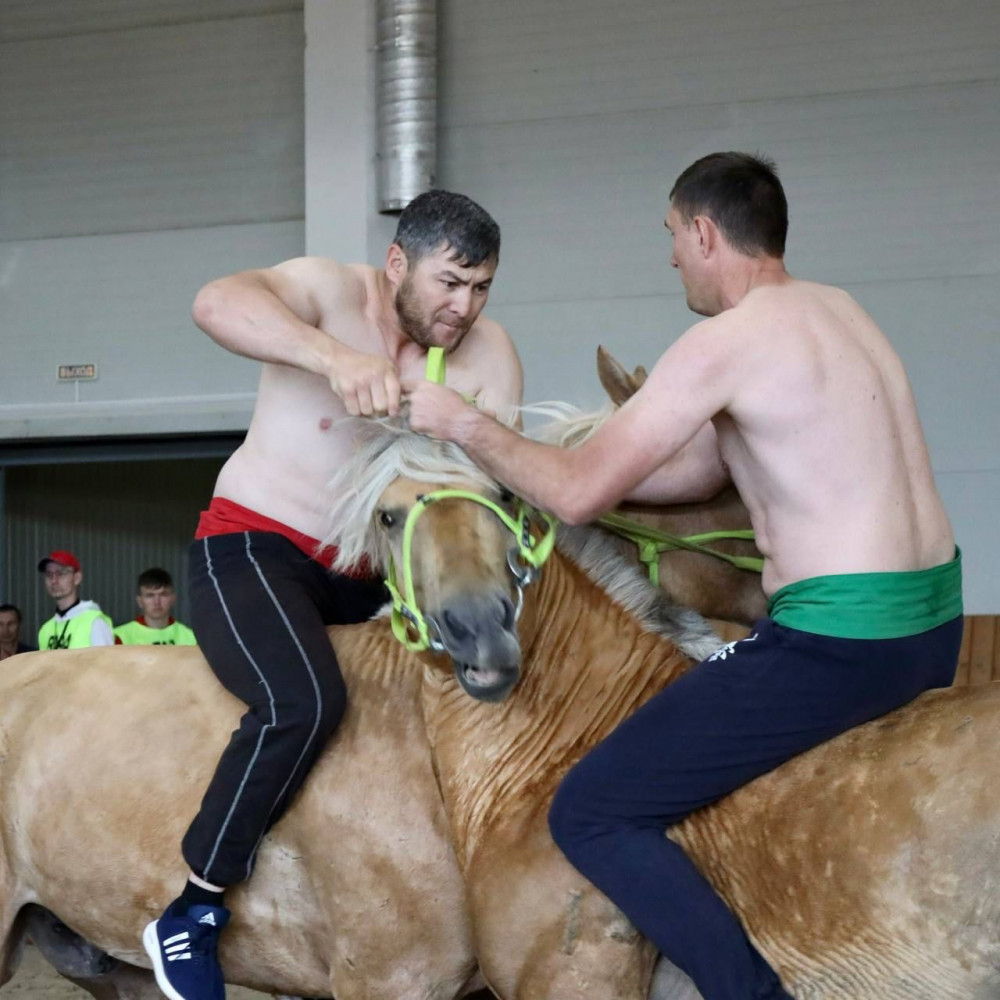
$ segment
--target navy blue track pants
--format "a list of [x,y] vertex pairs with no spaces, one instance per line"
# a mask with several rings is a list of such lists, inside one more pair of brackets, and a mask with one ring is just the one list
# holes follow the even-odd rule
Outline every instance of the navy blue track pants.
[[664,837],[665,829],[795,756],[851,728],[899,707],[929,688],[949,686],[954,678],[963,625],[961,616],[925,633],[900,639],[867,640],[832,638],[794,630],[763,618],[747,639],[725,646],[656,695],[571,770],[557,791],[549,817],[553,838],[574,866],[604,892],[665,955],[692,978],[705,1000],[746,1000],[788,996],[773,970],[751,944],[738,921],[679,846]]

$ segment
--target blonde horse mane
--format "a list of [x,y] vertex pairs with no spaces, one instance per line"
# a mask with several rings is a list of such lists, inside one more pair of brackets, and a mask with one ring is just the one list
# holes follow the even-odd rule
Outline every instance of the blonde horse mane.
[[547,417],[549,421],[532,429],[529,435],[533,440],[561,447],[575,447],[584,443],[615,411],[615,406],[609,402],[599,410],[586,412],[570,403],[553,401],[523,406],[519,412],[528,416]]
[[[329,484],[331,529],[322,544],[336,546],[339,552],[333,569],[342,571],[366,558],[375,567],[385,567],[389,555],[375,526],[375,514],[380,496],[398,476],[438,486],[470,485],[495,495],[501,488],[456,445],[413,433],[398,420],[359,419],[351,419],[356,449]],[[691,658],[701,660],[719,647],[719,638],[701,615],[671,602],[624,553],[618,541],[596,527],[559,527],[558,548],[617,603],[636,616],[645,629],[668,638]],[[553,421],[542,429],[550,442],[571,439],[580,444],[579,434],[590,434],[608,413],[584,414],[565,404],[545,404],[524,409],[529,412],[551,416]]]
[[330,531],[322,541],[322,546],[333,545],[339,550],[333,569],[342,571],[366,558],[375,566],[385,566],[388,553],[382,549],[381,537],[375,528],[375,512],[380,497],[396,478],[405,477],[432,485],[455,486],[471,484],[491,493],[498,491],[496,482],[476,466],[461,448],[449,442],[440,441],[411,432],[399,419],[348,418],[355,443],[355,451],[327,485],[332,501],[329,511]]

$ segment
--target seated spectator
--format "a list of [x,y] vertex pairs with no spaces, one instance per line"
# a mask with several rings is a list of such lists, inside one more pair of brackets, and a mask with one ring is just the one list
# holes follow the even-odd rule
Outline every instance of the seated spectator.
[[112,621],[93,600],[80,600],[79,592],[83,577],[79,560],[70,551],[56,550],[40,560],[37,570],[44,575],[47,592],[56,604],[56,614],[41,626],[38,639],[39,649],[58,649],[113,645]]
[[18,607],[12,604],[0,604],[0,660],[7,658],[21,652],[35,651],[36,647],[20,642],[20,635],[22,620],[22,615]]
[[176,597],[171,576],[165,569],[153,567],[138,576],[136,602],[142,613],[133,621],[117,626],[114,630],[114,635],[122,644],[183,645],[195,645],[196,641],[193,630],[171,617],[171,611]]

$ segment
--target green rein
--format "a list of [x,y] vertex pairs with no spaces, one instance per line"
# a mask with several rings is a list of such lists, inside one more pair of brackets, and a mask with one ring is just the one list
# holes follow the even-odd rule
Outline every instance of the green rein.
[[651,582],[659,586],[659,557],[663,552],[681,550],[696,552],[723,560],[740,569],[758,573],[763,571],[764,561],[762,557],[731,555],[710,547],[705,543],[732,539],[753,541],[755,537],[752,529],[707,532],[683,537],[674,535],[648,527],[616,513],[609,513],[595,522],[637,545],[641,562],[647,566]]

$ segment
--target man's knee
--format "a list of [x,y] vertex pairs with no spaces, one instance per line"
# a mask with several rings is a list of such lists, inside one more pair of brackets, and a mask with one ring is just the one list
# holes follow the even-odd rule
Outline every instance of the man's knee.
[[346,710],[347,702],[346,686],[339,675],[334,678],[327,678],[323,684],[307,694],[284,698],[275,705],[275,725],[287,738],[300,740],[304,743],[314,736],[325,739],[332,735],[340,725]]
[[548,819],[550,834],[557,845],[568,858],[575,863],[579,853],[579,844],[593,833],[599,822],[599,815],[595,807],[600,797],[595,791],[587,770],[581,763],[571,769],[558,787],[549,810]]

